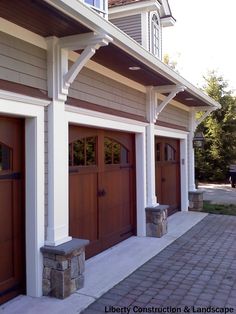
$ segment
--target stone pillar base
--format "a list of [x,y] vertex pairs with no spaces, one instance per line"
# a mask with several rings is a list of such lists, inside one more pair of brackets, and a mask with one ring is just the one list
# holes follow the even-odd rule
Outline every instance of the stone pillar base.
[[74,292],[79,289],[83,287],[84,283],[84,279],[85,253],[85,247],[89,242],[88,240],[72,239],[72,240],[57,246],[45,246],[40,249],[43,255],[43,296],[52,296],[61,299],[63,299],[69,296]]
[[159,206],[151,207],[147,207],[146,210],[146,236],[151,237],[156,237],[160,238],[161,237],[165,234],[167,233],[168,226],[167,225],[167,210],[169,206],[167,205],[157,205]]
[[189,210],[194,211],[201,211],[203,208],[203,191],[190,191],[189,194]]

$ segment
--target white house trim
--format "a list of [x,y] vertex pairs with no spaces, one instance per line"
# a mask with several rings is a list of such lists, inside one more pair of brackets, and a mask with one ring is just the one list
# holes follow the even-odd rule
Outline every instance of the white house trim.
[[30,104],[38,106],[47,107],[50,102],[50,100],[41,99],[35,98],[28,96],[16,93],[3,90],[0,89],[0,98],[8,100],[11,100],[24,103]]
[[[133,124],[128,123],[128,121],[125,122],[122,118],[118,122],[117,117],[110,119],[106,116],[96,116],[87,110],[87,114],[81,112],[80,114],[70,111],[66,111],[66,117],[68,128],[70,123],[91,127],[103,128],[135,133],[136,151],[136,184],[137,216],[137,236],[146,236],[145,210],[146,204],[146,167],[145,130],[145,126],[139,124],[139,121],[136,125],[133,120]],[[70,109],[67,105],[65,109]]]
[[132,15],[139,14],[142,12],[146,11],[146,12],[154,10],[160,10],[161,5],[160,4],[158,1],[154,0],[150,0],[148,1],[144,1],[131,3],[126,5],[113,7],[109,8],[108,12],[109,18],[110,19],[120,18],[123,17]]
[[[13,99],[6,99],[10,96],[7,91],[4,98],[4,91],[1,91],[0,100],[0,114],[11,116],[25,118],[25,146],[26,144],[25,155],[26,181],[26,236],[26,281],[27,295],[36,297],[40,297],[42,294],[42,257],[39,249],[44,245],[44,110],[43,106],[33,105],[30,103],[19,101],[20,95],[17,94],[14,101],[12,92],[11,97]],[[42,100],[35,99],[36,103]]]
[[175,129],[171,130],[167,128],[159,126],[155,126],[154,133],[154,135],[178,139],[180,140],[180,174],[181,196],[181,211],[187,211],[188,209],[188,157],[187,153],[188,143],[188,132],[183,131]]
[[146,48],[148,51],[149,49],[149,38],[148,21],[148,12],[141,12],[141,29],[142,35],[141,33],[142,46]]
[[72,106],[68,105],[65,105],[65,110],[68,112],[80,114],[96,118],[100,119],[100,118],[104,120],[105,119],[118,122],[118,123],[122,123],[137,126],[144,127],[149,124],[148,123],[127,118],[117,116],[105,113],[100,112]]

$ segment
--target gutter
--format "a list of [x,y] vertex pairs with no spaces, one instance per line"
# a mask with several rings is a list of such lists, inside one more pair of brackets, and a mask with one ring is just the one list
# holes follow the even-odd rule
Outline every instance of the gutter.
[[221,108],[220,104],[215,101],[197,88],[170,68],[160,60],[155,57],[143,47],[130,37],[118,28],[98,14],[85,4],[79,0],[42,0],[44,1],[58,10],[69,16],[73,19],[84,25],[95,32],[101,33],[105,33],[113,38],[113,44],[137,59],[139,61],[147,66],[151,69],[168,79],[174,84],[179,85],[183,85],[186,87],[186,91],[205,102],[206,102],[206,106],[210,106],[216,109]]

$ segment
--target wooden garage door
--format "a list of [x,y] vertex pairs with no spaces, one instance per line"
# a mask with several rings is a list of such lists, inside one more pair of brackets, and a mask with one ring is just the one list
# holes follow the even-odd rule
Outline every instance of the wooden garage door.
[[168,215],[170,215],[181,209],[180,208],[180,151],[179,140],[175,139],[160,137],[155,137],[155,148],[156,170],[156,192],[159,204],[169,205]]
[[134,159],[134,135],[120,132],[108,131],[96,129],[71,126],[69,136],[69,169],[70,173],[69,177],[70,225],[70,235],[74,237],[88,239],[90,240],[90,244],[86,249],[86,258],[90,257],[129,237],[135,233],[135,207],[134,188],[135,184]]
[[12,118],[0,117],[0,304],[21,293],[24,292],[25,278],[25,273],[24,269],[25,265],[24,256],[25,256],[24,243],[24,190],[23,186],[24,176],[24,120]]

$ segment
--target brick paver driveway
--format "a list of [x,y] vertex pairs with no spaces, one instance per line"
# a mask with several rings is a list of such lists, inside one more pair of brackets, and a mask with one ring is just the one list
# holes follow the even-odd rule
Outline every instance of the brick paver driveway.
[[117,285],[82,312],[88,314],[105,313],[222,313],[236,313],[236,217],[231,216],[209,215],[189,231]]

